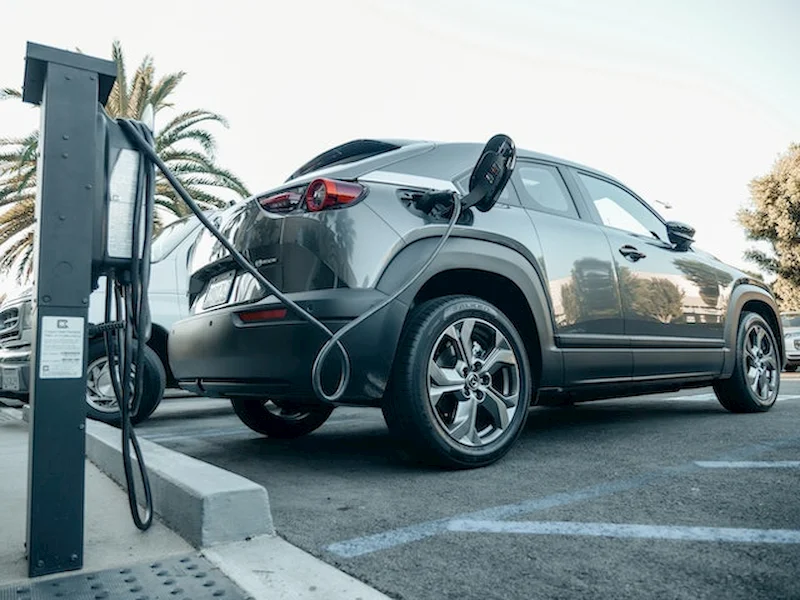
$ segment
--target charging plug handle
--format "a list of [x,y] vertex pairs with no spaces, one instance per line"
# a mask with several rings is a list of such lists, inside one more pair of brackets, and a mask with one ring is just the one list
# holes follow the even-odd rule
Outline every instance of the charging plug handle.
[[430,191],[418,197],[415,201],[415,207],[419,210],[430,215],[435,207],[448,208],[452,207],[454,199],[455,192],[451,191]]

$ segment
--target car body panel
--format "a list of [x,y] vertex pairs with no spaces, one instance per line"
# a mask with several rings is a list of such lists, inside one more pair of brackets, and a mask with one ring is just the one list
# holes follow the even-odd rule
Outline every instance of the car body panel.
[[800,312],[783,312],[780,316],[784,334],[784,342],[786,350],[786,362],[787,366],[795,367],[800,366]]
[[[536,365],[539,390],[605,398],[614,386],[647,390],[699,385],[731,374],[738,316],[747,302],[761,311],[778,314],[769,289],[743,278],[743,273],[694,248],[678,249],[662,235],[641,237],[605,224],[580,178],[582,173],[617,186],[630,193],[666,227],[661,217],[617,180],[591,168],[521,149],[518,164],[545,167],[574,206],[567,217],[529,204],[523,191],[529,184],[516,171],[498,203],[488,213],[467,209],[434,262],[384,313],[373,318],[381,327],[365,324],[345,337],[353,348],[354,379],[341,403],[378,403],[388,381],[402,327],[410,310],[436,281],[456,282],[446,293],[465,293],[470,280],[491,281],[523,300],[518,323]],[[362,313],[369,303],[391,294],[415,276],[439,242],[447,221],[418,211],[408,198],[426,191],[448,189],[464,193],[470,170],[482,147],[476,144],[436,144],[427,142],[305,175],[259,197],[306,183],[322,175],[358,181],[369,190],[365,199],[347,208],[308,213],[271,214],[252,199],[221,227],[232,244],[282,291],[334,328]],[[243,330],[235,313],[257,307],[280,306],[249,274],[242,274],[219,243],[205,236],[192,257],[190,292],[194,317],[176,323],[170,338],[170,356],[179,379],[192,389],[224,395],[263,393],[269,387],[247,386],[263,375],[280,379],[281,363],[290,362],[291,384],[274,394],[310,394],[310,368],[316,348],[324,342],[324,335],[309,334],[305,323],[290,315],[281,323],[257,323]],[[219,304],[205,306],[214,276],[237,270],[227,296]],[[671,305],[664,308],[642,295],[647,288],[670,288]],[[616,251],[624,245],[639,245],[646,257],[630,262]],[[298,354],[291,360],[284,356],[287,347]]]

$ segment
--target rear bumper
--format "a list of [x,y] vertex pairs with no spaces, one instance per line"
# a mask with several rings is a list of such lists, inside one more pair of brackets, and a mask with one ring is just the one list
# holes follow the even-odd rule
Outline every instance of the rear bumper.
[[28,395],[29,391],[30,361],[30,346],[24,346],[17,348],[4,348],[0,349],[0,394],[23,395]]
[[[181,387],[195,393],[210,396],[247,396],[316,401],[311,384],[311,370],[315,356],[328,337],[317,327],[290,313],[283,319],[246,324],[239,316],[240,312],[278,308],[283,306],[272,297],[256,303],[224,307],[197,315],[176,323],[170,332],[168,353],[172,370]],[[342,342],[350,355],[352,368],[350,384],[341,400],[343,404],[377,405],[384,392],[407,307],[396,301],[344,336]],[[329,328],[334,332],[384,299],[385,295],[373,289],[332,289],[293,294],[289,297],[321,320]],[[339,379],[340,367],[338,352],[333,350],[323,368],[323,387],[328,392],[333,392]]]

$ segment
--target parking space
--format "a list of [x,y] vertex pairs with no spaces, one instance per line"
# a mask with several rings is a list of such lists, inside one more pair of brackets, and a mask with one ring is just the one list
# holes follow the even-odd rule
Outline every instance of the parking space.
[[517,446],[505,459],[486,469],[450,473],[413,464],[395,448],[377,410],[339,409],[322,429],[301,440],[285,441],[264,439],[240,425],[224,400],[169,399],[140,431],[145,437],[250,478],[268,487],[278,532],[288,540],[397,598],[791,598],[800,594],[800,377],[785,376],[779,405],[764,415],[731,415],[722,409],[707,389],[631,399],[589,403],[568,409],[535,409]]

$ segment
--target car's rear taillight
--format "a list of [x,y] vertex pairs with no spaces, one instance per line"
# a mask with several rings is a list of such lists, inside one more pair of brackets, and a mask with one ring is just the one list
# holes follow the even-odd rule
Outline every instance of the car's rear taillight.
[[354,203],[364,196],[366,188],[358,183],[341,181],[329,179],[317,179],[311,182],[305,192],[305,198],[307,209],[312,212],[335,208],[340,208]]
[[300,203],[303,197],[302,192],[302,188],[282,192],[259,198],[258,199],[259,204],[265,209],[270,212],[285,213],[294,210]]
[[330,209],[340,208],[351,205],[363,198],[367,191],[365,186],[352,182],[321,178],[313,180],[310,184],[273,193],[257,198],[258,204],[267,211],[273,213],[289,213],[296,210],[314,212]]

